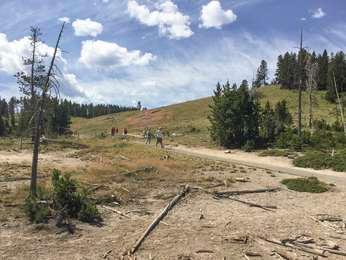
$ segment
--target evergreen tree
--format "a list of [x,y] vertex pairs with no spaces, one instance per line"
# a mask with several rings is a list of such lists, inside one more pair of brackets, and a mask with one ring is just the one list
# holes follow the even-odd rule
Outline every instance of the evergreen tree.
[[2,116],[0,114],[0,135],[1,137],[5,136],[7,131],[6,132],[6,127]]
[[276,132],[276,124],[275,115],[273,110],[271,107],[269,102],[267,100],[267,102],[263,111],[262,110],[261,124],[262,136],[267,143],[269,142],[270,143],[274,141]]
[[274,112],[275,124],[276,126],[275,135],[277,135],[284,131],[286,127],[290,126],[292,123],[293,122],[291,114],[290,114],[288,109],[286,100],[284,99],[276,104]]
[[248,87],[242,86],[236,89],[234,85],[231,89],[229,82],[222,86],[218,83],[214,92],[213,101],[210,107],[211,109],[211,114],[209,117],[211,124],[210,132],[213,140],[220,145],[227,147],[241,147],[250,142],[255,143],[259,135],[259,106],[249,94]]
[[329,62],[329,58],[328,54],[326,50],[324,50],[323,54],[318,56],[317,60],[318,66],[318,73],[317,86],[319,90],[327,90],[328,82],[328,74],[329,68],[328,70]]
[[268,77],[268,69],[267,62],[264,60],[262,60],[260,65],[258,69],[257,70],[256,78],[255,83],[256,86],[258,87],[262,85],[267,85],[266,79],[267,81]]

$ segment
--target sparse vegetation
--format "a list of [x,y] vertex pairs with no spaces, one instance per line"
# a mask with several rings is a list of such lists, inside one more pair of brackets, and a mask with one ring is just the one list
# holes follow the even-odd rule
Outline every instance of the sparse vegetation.
[[336,152],[334,156],[330,152],[314,151],[310,151],[306,152],[303,156],[297,158],[293,161],[294,165],[298,167],[311,168],[318,170],[323,169],[332,169],[336,171],[342,172],[346,172],[346,150],[341,150]]
[[319,193],[321,193],[325,192],[329,190],[329,186],[325,183],[318,180],[318,178],[314,177],[309,177],[307,178],[300,178],[288,179],[284,179],[281,183],[285,185],[288,189],[300,192]]

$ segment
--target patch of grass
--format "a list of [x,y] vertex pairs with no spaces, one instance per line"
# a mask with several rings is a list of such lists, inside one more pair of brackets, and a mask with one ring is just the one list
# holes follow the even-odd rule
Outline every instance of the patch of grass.
[[296,153],[289,150],[271,149],[263,151],[260,154],[259,152],[259,156],[265,157],[265,156],[282,157],[295,157],[296,155]]
[[303,178],[285,179],[280,182],[285,185],[288,189],[300,192],[318,193],[322,193],[327,191],[329,190],[329,186],[325,183],[318,180],[318,178],[314,177],[310,177],[306,178]]
[[297,158],[293,161],[293,164],[298,167],[308,168],[312,168],[317,170],[322,169],[332,169],[339,172],[346,172],[346,150],[341,150],[336,152],[334,156],[333,156],[329,153],[318,151],[310,151],[306,153],[302,156]]

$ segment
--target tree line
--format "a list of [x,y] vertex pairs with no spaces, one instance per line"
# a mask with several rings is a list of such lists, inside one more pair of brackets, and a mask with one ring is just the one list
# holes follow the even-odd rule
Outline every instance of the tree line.
[[[302,81],[301,83],[303,90],[308,90],[309,77],[312,67],[316,67],[315,75],[314,79],[315,83],[314,90],[326,90],[326,99],[335,103],[337,97],[335,85],[339,93],[346,92],[346,57],[343,51],[328,54],[327,50],[324,50],[323,53],[310,52],[303,48],[299,53],[291,52],[287,52],[278,56],[275,77],[271,83],[280,85],[282,88],[294,90],[299,89],[300,77]],[[268,65],[266,61],[262,60],[257,70],[256,77],[253,82],[253,87],[259,87],[268,84]]]
[[[343,51],[328,54],[327,50],[324,50],[322,54],[317,54],[314,52],[310,53],[305,49],[302,50],[302,86],[306,89],[308,78],[308,73],[309,65],[316,64],[317,69],[316,78],[316,90],[327,90],[326,98],[331,101],[335,101],[336,97],[336,93],[334,83],[336,83],[337,90],[340,92],[346,92],[346,57]],[[300,66],[297,53],[287,52],[284,54],[278,56],[275,84],[276,83],[280,84],[283,88],[292,89],[298,89],[299,83],[299,70]]]
[[[125,111],[129,111],[136,110],[136,107],[131,107],[115,105],[99,104],[80,104],[66,99],[60,100],[57,98],[52,97],[47,100],[46,113],[44,114],[43,123],[44,133],[51,135],[62,135],[70,131],[71,117],[76,117],[91,118],[109,114],[117,113]],[[33,122],[30,98],[22,97],[19,99],[13,97],[8,100],[0,97],[0,136],[30,136]]]

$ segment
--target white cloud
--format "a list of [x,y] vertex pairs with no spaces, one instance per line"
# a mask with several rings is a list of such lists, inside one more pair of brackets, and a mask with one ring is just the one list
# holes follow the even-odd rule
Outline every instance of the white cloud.
[[108,0],[102,0],[103,3],[108,3],[110,1]]
[[181,13],[178,8],[173,2],[169,0],[156,5],[155,10],[151,11],[148,7],[144,5],[139,5],[136,1],[132,0],[128,2],[128,11],[131,17],[135,18],[143,24],[150,26],[159,26],[159,34],[166,36],[171,39],[175,39],[188,38],[194,34],[190,28],[190,17]]
[[208,28],[212,28],[213,27],[219,29],[221,29],[223,25],[228,24],[235,22],[237,18],[237,17],[236,13],[235,15],[232,10],[223,10],[221,5],[219,1],[214,0],[212,1],[202,7],[200,21],[201,19],[202,24],[200,24],[200,27]]
[[70,18],[68,17],[60,17],[58,20],[61,22],[70,23]]
[[318,19],[323,17],[327,14],[321,9],[323,8],[320,8],[316,9],[316,10],[312,12],[312,18]]
[[93,21],[89,18],[88,18],[84,20],[79,19],[75,20],[72,24],[76,36],[90,36],[95,37],[102,33],[103,29],[103,25],[100,23]]
[[299,20],[304,21],[308,20],[304,17],[303,17]]
[[115,43],[98,40],[97,41],[89,40],[83,42],[82,45],[81,55],[80,56],[79,61],[87,67],[93,67],[97,68],[110,69],[117,67],[135,65],[146,65],[153,61],[156,57],[150,53],[143,53],[138,50],[130,51],[126,48],[122,47]]
[[[25,66],[23,64],[23,57],[30,57],[32,48],[31,46],[29,37],[24,37],[18,40],[9,41],[6,34],[0,33],[0,72],[2,71],[8,74],[13,74],[19,71],[25,70]],[[52,56],[54,49],[43,43],[39,43],[38,54]],[[58,53],[58,58],[63,61],[60,50]]]

